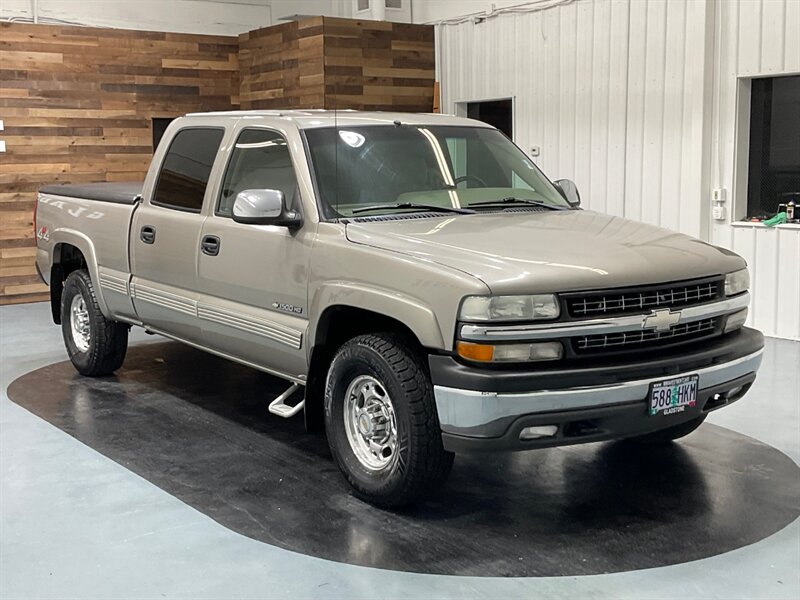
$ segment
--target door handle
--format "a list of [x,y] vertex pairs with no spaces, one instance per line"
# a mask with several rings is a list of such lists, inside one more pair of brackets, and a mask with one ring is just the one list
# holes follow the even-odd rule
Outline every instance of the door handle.
[[141,241],[147,244],[152,244],[155,242],[156,234],[156,230],[154,226],[145,225],[140,230],[140,237]]
[[220,240],[217,236],[207,235],[202,238],[201,247],[202,252],[207,255],[212,256],[218,255],[220,248]]

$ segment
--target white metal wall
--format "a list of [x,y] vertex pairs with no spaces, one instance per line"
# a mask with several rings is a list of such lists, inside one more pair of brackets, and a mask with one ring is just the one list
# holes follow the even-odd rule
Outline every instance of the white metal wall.
[[66,22],[72,24],[130,29],[223,35],[234,35],[271,24],[270,5],[263,0],[42,0],[0,0],[0,20],[31,20],[35,18],[40,22]]
[[[800,0],[742,0],[738,2],[716,0],[715,23],[715,53],[712,152],[711,160],[713,186],[727,189],[734,219],[743,216],[746,204],[743,173],[746,168],[747,132],[749,106],[746,95],[738,89],[747,82],[741,78],[787,74],[800,74]],[[800,340],[800,226],[771,229],[758,226],[732,226],[725,222],[713,224],[711,236],[713,243],[730,248],[745,257],[750,265],[753,279],[754,301],[751,307],[751,322],[766,334]]]
[[[753,267],[755,296],[751,320],[768,335],[800,339],[797,300],[800,295],[800,230],[757,231],[710,224],[710,194],[712,187],[725,187],[732,196],[737,76],[797,71],[794,53],[800,52],[800,0],[581,0],[535,13],[501,15],[479,24],[442,25],[437,29],[443,110],[455,113],[459,102],[506,97],[515,98],[515,141],[526,151],[533,145],[542,147],[537,163],[553,178],[567,177],[576,180],[587,208],[665,226],[730,247],[744,255]],[[793,316],[777,319],[769,308],[791,304]],[[760,236],[770,236],[767,247],[759,252]],[[774,245],[775,264],[764,266]],[[747,245],[748,235],[753,237],[753,251]]]
[[459,101],[508,96],[515,97],[515,141],[526,150],[535,145],[542,147],[538,163],[551,177],[575,179],[590,209],[622,215],[698,235],[703,231],[707,211],[699,196],[701,153],[697,143],[702,131],[702,70],[699,83],[695,69],[686,68],[687,60],[702,60],[707,19],[704,4],[685,0],[634,2],[614,0],[585,0],[536,13],[499,16],[478,25],[470,23],[439,27],[443,106],[452,111]]

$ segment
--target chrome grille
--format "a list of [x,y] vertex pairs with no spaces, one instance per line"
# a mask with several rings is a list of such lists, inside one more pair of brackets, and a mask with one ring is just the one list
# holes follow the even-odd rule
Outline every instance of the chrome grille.
[[593,292],[582,294],[570,294],[565,298],[569,315],[573,317],[589,317],[646,312],[652,309],[685,307],[705,303],[722,297],[724,282],[723,277],[700,282],[671,284],[667,285],[625,290],[610,290],[603,292]]
[[719,317],[715,317],[682,324],[678,324],[665,331],[646,330],[593,335],[574,338],[573,343],[576,353],[583,353],[607,351],[620,351],[630,349],[641,349],[650,346],[662,346],[666,344],[683,342],[708,336],[716,332],[719,321]]

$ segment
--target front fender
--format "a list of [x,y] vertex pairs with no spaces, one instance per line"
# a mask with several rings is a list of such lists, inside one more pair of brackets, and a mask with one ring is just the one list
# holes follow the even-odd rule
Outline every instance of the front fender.
[[422,346],[435,349],[443,349],[445,345],[441,327],[432,309],[413,298],[390,290],[344,281],[325,283],[317,289],[311,302],[308,337],[310,350],[317,337],[317,330],[321,316],[328,307],[335,306],[344,306],[371,311],[396,320],[407,326],[416,336]]

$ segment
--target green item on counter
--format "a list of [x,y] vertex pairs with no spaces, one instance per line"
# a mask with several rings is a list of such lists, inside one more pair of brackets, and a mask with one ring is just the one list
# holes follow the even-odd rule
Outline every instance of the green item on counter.
[[773,217],[767,220],[763,221],[763,224],[768,227],[771,227],[788,222],[788,218],[786,212],[780,212]]

